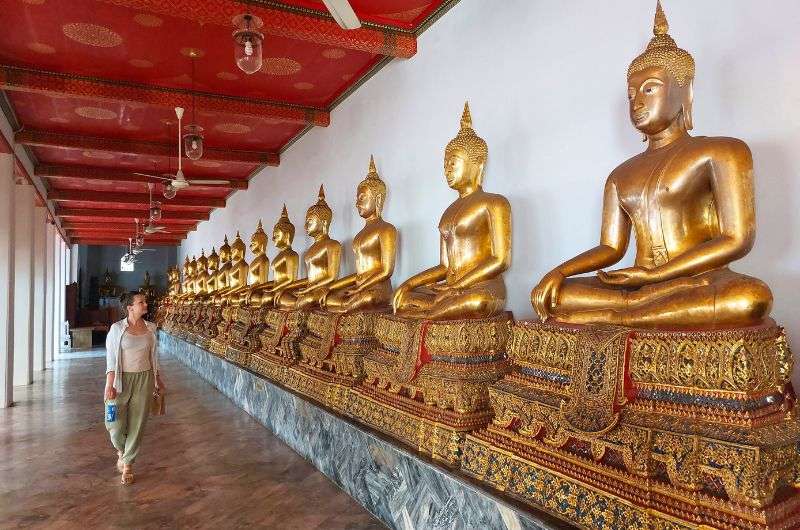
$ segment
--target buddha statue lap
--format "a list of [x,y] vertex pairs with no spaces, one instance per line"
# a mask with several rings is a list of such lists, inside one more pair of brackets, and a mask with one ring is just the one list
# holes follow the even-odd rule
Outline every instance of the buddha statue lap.
[[254,289],[262,288],[268,283],[269,261],[266,252],[268,238],[259,219],[256,231],[251,235],[250,249],[254,256],[249,265],[247,285],[238,295],[233,312],[233,320],[230,330],[230,338],[226,355],[229,358],[242,365],[247,365],[247,355],[259,348],[259,336],[262,326],[260,319],[261,313],[259,309],[254,309],[247,303]]
[[440,460],[455,466],[465,432],[481,427],[490,421],[487,387],[506,372],[505,349],[511,315],[504,312],[506,292],[502,276],[510,262],[511,236],[511,211],[509,203],[503,196],[486,192],[481,188],[488,151],[487,144],[473,130],[469,106],[465,104],[459,134],[446,145],[444,167],[447,184],[460,195],[445,211],[439,223],[441,263],[406,280],[393,294],[394,315],[379,315],[374,326],[379,347],[364,358],[365,380],[355,389],[358,399],[352,400],[350,414]]
[[363,379],[363,357],[377,346],[373,331],[377,316],[390,310],[391,294],[391,276],[394,270],[397,244],[397,229],[381,217],[386,195],[386,186],[378,174],[371,156],[367,177],[357,186],[356,207],[365,224],[353,240],[355,272],[332,283],[322,302],[322,308],[312,311],[307,317],[305,331],[299,342],[300,363],[293,369],[288,385],[341,412],[345,412],[349,389]]
[[[609,527],[641,528],[670,527],[678,519],[684,528],[791,528],[800,524],[800,499],[794,486],[800,465],[797,447],[800,435],[790,382],[792,359],[783,330],[768,317],[773,295],[762,281],[730,270],[727,265],[749,252],[755,235],[753,164],[747,145],[733,138],[691,136],[694,60],[669,37],[667,21],[659,2],[655,13],[654,35],[647,48],[628,68],[629,117],[648,142],[647,150],[614,169],[605,185],[600,245],[560,265],[544,277],[532,292],[532,304],[541,321],[516,322],[510,349],[513,371],[489,389],[495,420],[487,428],[467,436],[461,465],[464,472],[580,526],[593,526],[594,517],[602,517]],[[638,249],[633,267],[602,272],[624,256],[632,228]],[[569,502],[559,504],[542,494],[542,482],[551,478]],[[513,477],[495,471],[509,466],[517,471]],[[573,279],[574,275],[595,271],[597,277]]]
[[246,303],[253,311],[257,311],[257,320],[261,325],[260,329],[254,330],[258,337],[258,345],[249,357],[249,365],[252,370],[278,380],[282,380],[280,376],[285,373],[285,360],[278,355],[277,349],[285,333],[288,311],[274,309],[274,301],[284,290],[296,280],[299,263],[299,255],[291,248],[296,229],[289,219],[285,203],[281,215],[273,229],[272,240],[279,252],[271,262],[272,280],[250,290]]

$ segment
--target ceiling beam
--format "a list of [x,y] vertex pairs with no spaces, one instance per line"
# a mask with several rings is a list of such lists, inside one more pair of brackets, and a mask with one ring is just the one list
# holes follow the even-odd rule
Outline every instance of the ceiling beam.
[[175,107],[192,108],[194,97],[194,105],[200,110],[228,115],[248,116],[260,119],[280,120],[284,122],[307,125],[326,126],[331,122],[329,112],[321,109],[252,98],[229,96],[203,92],[111,80],[4,65],[0,65],[0,89],[50,95],[78,97],[115,102],[137,103],[172,109]]
[[[60,134],[37,130],[21,130],[15,134],[15,143],[36,147],[46,147],[68,149],[78,149],[96,151],[103,151],[144,156],[156,156],[171,157],[176,155],[176,149],[174,144],[166,144],[119,139],[101,138],[80,135]],[[250,151],[244,151],[205,147],[203,159],[208,160],[260,164],[279,166],[279,153],[269,153]]]
[[[127,237],[126,240],[103,237],[72,237],[71,240],[73,244],[104,246],[128,246]],[[150,241],[145,241],[145,248],[149,246],[180,246],[181,242],[178,240],[152,240]]]
[[167,2],[160,0],[99,0],[102,2],[171,17],[180,17],[202,25],[211,24],[233,29],[232,18],[247,11],[261,18],[265,23],[261,31],[267,35],[276,36],[357,50],[373,54],[407,58],[411,57],[416,53],[417,43],[414,35],[393,28],[363,23],[361,28],[354,30],[343,30],[327,12],[283,6],[278,2],[267,2],[259,0],[251,0],[246,3],[228,0],[208,0],[201,2],[194,0],[171,0]]
[[[105,209],[83,208],[57,208],[55,212],[57,216],[63,219],[67,219],[79,217],[92,217],[122,219],[128,219],[132,222],[134,218],[147,219],[150,214],[146,208],[140,210],[134,209]],[[193,211],[184,211],[162,210],[162,221],[175,220],[181,220],[204,221],[209,219],[209,212]]]
[[[88,180],[96,180],[110,182],[127,182],[158,183],[163,184],[167,182],[133,174],[132,170],[82,166],[37,165],[35,169],[36,176],[54,179],[65,178],[78,178]],[[228,179],[230,184],[222,186],[216,185],[207,187],[227,189],[248,189],[248,183],[247,179]],[[200,176],[186,175],[186,179],[200,181],[220,178],[220,177],[204,175]]]
[[[132,220],[123,222],[121,221],[116,223],[110,222],[85,221],[85,220],[80,221],[64,220],[62,226],[65,230],[74,229],[72,230],[91,229],[99,227],[111,230],[134,229],[134,224]],[[190,231],[195,229],[197,223],[192,221],[182,221],[178,222],[174,220],[170,221],[166,221],[163,219],[153,223],[157,225],[165,226],[172,231]],[[140,218],[140,222],[148,218]]]
[[[133,238],[134,230],[130,227],[126,230],[105,230],[99,229],[95,230],[83,229],[79,230],[71,229],[65,229],[71,238],[78,237],[115,238],[126,239],[129,237]],[[186,234],[182,233],[164,233],[160,234],[144,234],[145,239],[165,240],[180,240],[185,239]]]
[[[65,190],[51,189],[48,193],[48,199],[55,201],[73,201],[106,204],[112,203],[121,204],[133,204],[149,206],[150,202],[149,194],[143,193],[131,193],[88,191]],[[162,203],[162,211],[171,206],[205,207],[210,208],[221,208],[225,206],[225,199],[211,197],[189,196],[183,196],[179,195],[174,198]]]

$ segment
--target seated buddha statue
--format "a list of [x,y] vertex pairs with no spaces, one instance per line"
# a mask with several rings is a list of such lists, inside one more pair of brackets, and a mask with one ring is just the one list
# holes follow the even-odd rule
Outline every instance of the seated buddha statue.
[[353,248],[356,272],[332,283],[324,300],[324,307],[331,312],[341,312],[388,307],[392,295],[391,278],[395,264],[397,241],[397,230],[393,225],[382,219],[381,214],[387,191],[386,186],[378,174],[371,156],[367,177],[357,186],[356,206],[360,216],[365,220],[365,225],[353,240]]
[[173,301],[180,293],[180,273],[177,267],[169,267],[167,272],[168,286],[168,300]]
[[[758,324],[769,314],[772,303],[771,290],[761,280],[732,271],[728,264],[746,255],[753,246],[755,231],[753,163],[749,147],[739,139],[724,137],[693,137],[688,133],[692,128],[693,79],[696,67],[693,58],[670,37],[666,18],[659,3],[654,24],[654,35],[645,51],[631,62],[627,75],[630,119],[648,144],[645,151],[630,158],[612,171],[605,184],[600,244],[550,270],[532,291],[531,302],[540,318],[579,324],[606,323],[635,327],[708,327]],[[631,229],[637,241],[634,266],[608,271],[601,270],[619,262],[627,251]],[[596,277],[572,277],[597,270]]]
[[190,302],[193,298],[194,294],[194,290],[196,263],[196,257],[190,260],[188,256],[185,259],[184,268],[183,293],[181,296],[181,300],[184,304]]
[[195,273],[195,300],[203,300],[207,295],[209,291],[209,287],[208,283],[210,278],[208,268],[208,259],[204,253],[204,249],[201,249],[201,256],[197,259],[197,263]]
[[209,298],[212,297],[216,290],[217,280],[219,265],[219,256],[212,245],[212,250],[208,257],[207,264],[208,262],[208,268],[207,291]]
[[467,318],[486,318],[501,313],[505,307],[506,290],[502,275],[510,263],[511,235],[511,211],[509,201],[503,196],[486,192],[481,188],[488,151],[487,143],[473,131],[469,105],[465,104],[459,133],[446,147],[444,167],[447,184],[460,195],[443,213],[438,226],[440,234],[440,263],[411,277],[400,285],[393,295],[393,309],[398,316],[434,320],[449,320]]
[[317,203],[311,206],[307,212],[305,225],[306,233],[315,240],[303,256],[307,274],[306,278],[296,280],[288,285],[276,299],[275,304],[279,309],[310,309],[319,305],[330,286],[337,278],[340,264],[341,244],[329,237],[329,230],[333,215],[332,211],[325,201],[324,188],[320,186]]
[[223,290],[220,294],[229,304],[238,304],[239,298],[241,294],[245,293],[248,287],[248,276],[249,268],[248,264],[245,260],[245,255],[246,247],[238,231],[236,237],[231,247],[231,262],[229,271],[227,277],[227,289]]
[[250,249],[254,256],[249,265],[247,287],[239,296],[237,303],[241,305],[245,303],[253,289],[262,286],[267,283],[269,268],[269,260],[266,254],[267,243],[268,239],[262,225],[261,220],[259,220],[256,230],[251,237],[250,245]]
[[107,268],[103,276],[103,283],[99,289],[99,293],[100,297],[112,297],[116,295],[117,287],[113,283],[113,279],[110,272]]
[[273,228],[272,239],[279,251],[272,261],[271,267],[273,280],[269,281],[253,287],[248,294],[246,304],[255,307],[268,307],[272,305],[276,296],[296,279],[299,263],[299,256],[291,247],[295,233],[295,228],[289,219],[287,210],[284,204],[281,216]]
[[228,289],[228,277],[231,265],[230,262],[230,256],[231,248],[228,242],[227,236],[225,236],[224,241],[220,248],[219,255],[219,266],[216,277],[215,288],[213,298],[213,302],[218,305],[222,303],[223,299],[221,295]]

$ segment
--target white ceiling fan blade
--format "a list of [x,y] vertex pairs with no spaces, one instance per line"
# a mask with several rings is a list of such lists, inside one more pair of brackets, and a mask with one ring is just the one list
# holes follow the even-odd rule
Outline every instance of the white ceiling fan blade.
[[361,28],[361,24],[357,16],[348,0],[322,0],[328,10],[336,22],[344,29],[349,30]]
[[226,185],[230,185],[230,181],[226,180],[219,180],[210,179],[206,180],[186,180],[189,184],[197,186],[207,186]]
[[156,176],[158,175],[147,174],[135,172],[133,174],[135,175],[142,176],[150,178],[168,181],[172,180],[172,177]]

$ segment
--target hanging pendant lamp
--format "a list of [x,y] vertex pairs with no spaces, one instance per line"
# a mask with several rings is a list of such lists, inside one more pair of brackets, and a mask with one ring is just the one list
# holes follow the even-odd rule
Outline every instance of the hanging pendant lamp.
[[195,88],[194,84],[195,80],[195,55],[191,55],[192,65],[192,120],[191,124],[184,127],[186,132],[183,136],[184,148],[184,152],[186,157],[191,160],[199,160],[203,155],[203,128],[197,125],[196,119]]
[[262,53],[262,47],[264,36],[259,30],[263,25],[262,19],[252,14],[246,13],[235,17],[232,22],[237,29],[233,32],[233,36],[235,43],[235,48],[234,55],[236,63],[239,69],[248,74],[252,74],[260,70],[263,62]]

